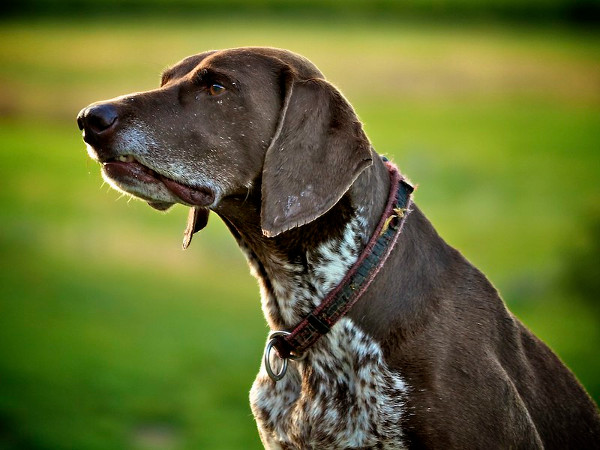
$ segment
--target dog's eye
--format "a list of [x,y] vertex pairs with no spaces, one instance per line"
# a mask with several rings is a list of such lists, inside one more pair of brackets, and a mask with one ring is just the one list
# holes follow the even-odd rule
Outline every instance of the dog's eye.
[[225,87],[219,84],[215,83],[214,83],[209,87],[208,91],[211,96],[216,96],[220,95],[224,93],[226,89]]

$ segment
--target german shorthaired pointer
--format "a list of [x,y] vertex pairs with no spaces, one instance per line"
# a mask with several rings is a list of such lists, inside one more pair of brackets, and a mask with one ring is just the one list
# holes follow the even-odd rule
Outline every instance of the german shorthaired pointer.
[[508,311],[488,279],[440,238],[428,220],[412,202],[412,189],[392,165],[374,152],[350,104],[307,59],[288,51],[268,48],[236,48],[190,56],[164,72],[160,88],[92,104],[77,116],[90,156],[101,164],[104,178],[117,189],[147,201],[153,207],[163,211],[176,202],[192,207],[183,245],[188,246],[193,233],[205,227],[210,209],[222,218],[241,247],[260,286],[263,311],[272,330],[261,369],[249,394],[263,444],[270,449],[447,448],[518,449],[551,448],[591,449],[600,447],[599,411],[576,379],[554,354]]

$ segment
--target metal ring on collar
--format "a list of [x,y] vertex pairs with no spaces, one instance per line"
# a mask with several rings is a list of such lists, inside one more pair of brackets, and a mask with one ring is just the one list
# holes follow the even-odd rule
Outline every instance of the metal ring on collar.
[[280,380],[284,377],[287,370],[288,362],[288,358],[280,358],[282,361],[282,366],[280,370],[276,373],[271,366],[270,356],[273,348],[275,344],[276,338],[286,336],[291,333],[284,331],[274,331],[269,334],[269,339],[266,346],[264,354],[264,362],[267,373],[272,380],[276,382]]

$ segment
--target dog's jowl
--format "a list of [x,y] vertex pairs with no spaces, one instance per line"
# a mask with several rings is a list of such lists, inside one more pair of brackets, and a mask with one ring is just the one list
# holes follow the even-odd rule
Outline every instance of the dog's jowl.
[[351,105],[308,59],[287,51],[269,48],[241,48],[206,52],[185,59],[164,72],[160,88],[92,104],[82,110],[77,118],[90,156],[101,164],[103,176],[114,188],[142,199],[161,211],[178,202],[191,208],[183,246],[206,225],[211,210],[225,222],[242,250],[260,284],[263,311],[271,329],[261,367],[250,394],[252,408],[264,446],[273,449],[422,448],[445,449],[481,448],[486,449],[587,449],[600,447],[600,420],[597,408],[576,379],[554,354],[508,311],[498,294],[485,276],[442,240],[413,201],[413,188],[392,163],[375,153]]

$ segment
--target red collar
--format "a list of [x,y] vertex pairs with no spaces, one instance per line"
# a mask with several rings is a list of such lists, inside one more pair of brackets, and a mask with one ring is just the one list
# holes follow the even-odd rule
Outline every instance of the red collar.
[[[410,212],[411,196],[414,188],[406,182],[392,163],[385,161],[390,175],[390,190],[385,210],[373,235],[358,259],[337,287],[333,289],[319,305],[290,332],[284,331],[275,331],[270,334],[264,355],[265,366],[268,374],[274,381],[278,381],[285,375],[288,359],[298,360],[303,358],[304,352],[322,336],[326,334],[337,321],[345,315],[360,298],[372,282],[385,263],[396,243],[406,218]],[[283,364],[277,374],[272,370],[270,356],[273,346]]]

